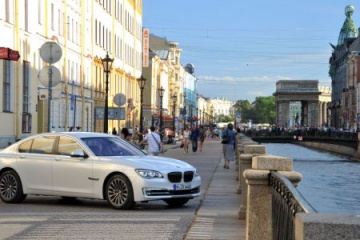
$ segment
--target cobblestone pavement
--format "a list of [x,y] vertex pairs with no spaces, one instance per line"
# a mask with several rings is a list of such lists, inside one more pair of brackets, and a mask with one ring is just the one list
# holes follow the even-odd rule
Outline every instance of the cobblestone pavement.
[[67,201],[58,197],[36,196],[28,196],[24,202],[20,204],[5,204],[0,201],[0,239],[183,239],[195,218],[195,212],[200,206],[213,174],[219,162],[221,145],[219,142],[209,142],[205,144],[203,153],[193,154],[189,148],[189,154],[184,154],[182,149],[178,148],[177,145],[165,145],[168,150],[164,155],[183,160],[195,166],[202,178],[202,196],[198,198],[191,200],[184,206],[180,208],[169,208],[163,201],[157,201],[146,203],[140,203],[136,204],[134,209],[125,211],[113,210],[104,200],[78,199],[71,201]]

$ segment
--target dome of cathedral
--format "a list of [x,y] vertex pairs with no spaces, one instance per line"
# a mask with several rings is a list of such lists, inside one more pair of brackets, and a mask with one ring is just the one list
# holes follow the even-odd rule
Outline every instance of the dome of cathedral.
[[347,7],[346,5],[345,12],[346,18],[343,25],[339,35],[338,41],[338,45],[340,45],[344,44],[344,40],[347,38],[356,38],[358,35],[357,29],[352,19],[353,11],[354,13],[355,7],[352,5],[348,5]]

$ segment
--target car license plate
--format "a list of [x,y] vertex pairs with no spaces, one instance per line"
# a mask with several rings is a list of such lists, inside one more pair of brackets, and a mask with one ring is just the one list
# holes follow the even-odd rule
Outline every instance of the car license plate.
[[186,190],[191,189],[191,184],[175,184],[173,185],[174,191],[181,190]]

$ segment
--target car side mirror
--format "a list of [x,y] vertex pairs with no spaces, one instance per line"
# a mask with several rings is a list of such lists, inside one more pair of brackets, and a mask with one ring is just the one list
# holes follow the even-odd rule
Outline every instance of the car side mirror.
[[70,156],[76,158],[85,158],[88,156],[83,152],[85,151],[80,150],[76,150],[72,152],[71,152]]

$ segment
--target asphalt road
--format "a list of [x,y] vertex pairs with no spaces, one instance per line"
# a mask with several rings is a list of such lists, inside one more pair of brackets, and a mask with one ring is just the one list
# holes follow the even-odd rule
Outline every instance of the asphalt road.
[[194,219],[196,211],[200,206],[205,193],[220,159],[221,144],[218,142],[205,142],[204,152],[195,154],[190,149],[188,154],[183,153],[183,150],[173,145],[164,145],[168,150],[164,155],[185,161],[196,167],[202,179],[202,193],[201,197],[191,200],[184,206],[180,208],[170,208],[162,201],[155,201],[147,203],[139,203],[135,205],[134,209],[125,211],[112,209],[105,200],[78,199],[71,201],[67,201],[58,197],[38,196],[28,196],[22,204],[6,204],[0,201],[0,239],[184,239],[184,238]]

